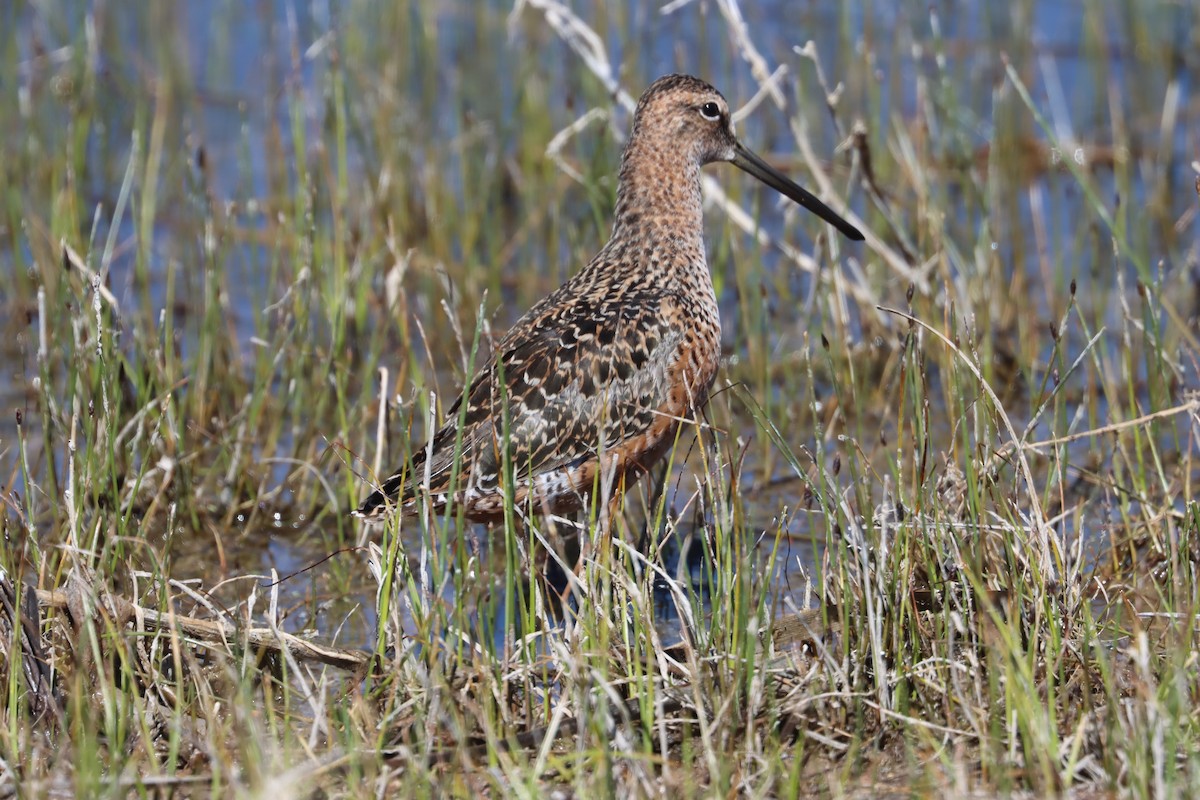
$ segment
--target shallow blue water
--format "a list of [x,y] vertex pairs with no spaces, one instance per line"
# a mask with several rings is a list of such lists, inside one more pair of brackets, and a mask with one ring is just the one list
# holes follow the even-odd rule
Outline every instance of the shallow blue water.
[[[1135,210],[1165,196],[1171,219],[1186,220],[1193,203],[1190,162],[1200,150],[1195,110],[1186,102],[1200,67],[1191,55],[1200,17],[1190,4],[1114,2],[1090,17],[1083,2],[1031,2],[1013,6],[980,1],[928,4],[854,1],[832,11],[827,4],[773,0],[741,9],[756,45],[773,62],[786,62],[806,102],[820,104],[811,64],[794,56],[791,48],[815,40],[827,75],[879,94],[883,118],[868,121],[879,129],[920,125],[913,117],[921,94],[953,98],[964,118],[956,135],[935,139],[944,159],[973,158],[994,139],[993,104],[1016,102],[993,91],[1003,80],[1002,54],[1010,54],[1070,159],[1076,146],[1108,145],[1113,96],[1137,126],[1129,197],[1122,197],[1131,242],[1147,242],[1148,259],[1169,272],[1195,256],[1193,225],[1183,226],[1180,240],[1162,236]],[[155,71],[175,63],[195,88],[176,115],[191,157],[191,175],[173,175],[153,234],[149,290],[152,303],[165,304],[167,279],[196,269],[196,232],[178,224],[171,205],[202,202],[194,156],[203,147],[211,196],[244,203],[270,194],[266,155],[270,128],[290,129],[294,98],[306,98],[300,121],[314,141],[325,123],[324,95],[330,43],[363,9],[341,2],[247,4],[223,0],[185,4],[168,31],[147,23],[154,15],[103,9],[116,34],[90,50],[85,19],[95,4],[79,1],[19,5],[0,12],[0,22],[18,27],[16,72],[0,76],[0,91],[10,98],[50,74],[63,59],[94,58],[99,62],[105,113],[88,141],[88,191],[100,206],[96,241],[103,242],[115,223],[119,243],[133,240],[133,217],[110,218],[132,150],[131,130],[143,129]],[[431,116],[396,119],[396,134],[417,129],[433,140],[448,141],[463,134],[467,108],[488,110],[502,154],[519,122],[513,74],[536,68],[548,91],[570,97],[586,72],[575,55],[551,35],[530,63],[528,36],[502,40],[508,4],[493,4],[494,14],[480,14],[467,4],[412,3],[411,23],[436,30],[432,50],[410,56],[435,58],[438,69],[394,90],[431,98]],[[1018,223],[1004,231],[988,231],[977,201],[961,186],[945,187],[960,215],[947,228],[975,233],[975,247],[1005,271],[1037,252],[1034,214],[1050,236],[1047,260],[1070,270],[1050,277],[1060,286],[1077,277],[1083,305],[1096,288],[1114,286],[1120,273],[1131,286],[1136,274],[1129,264],[1104,258],[1106,238],[1068,173],[1051,170],[1014,189]],[[755,84],[712,3],[694,2],[668,15],[641,5],[624,21],[611,14],[599,31],[631,94],[661,73],[684,70],[708,77],[738,105],[752,97]],[[235,244],[223,256],[233,284],[243,289],[231,302],[232,320],[250,355],[268,303],[278,299],[269,281],[272,254],[258,244]],[[24,407],[36,366],[31,358],[32,329],[10,319],[6,331],[24,340],[0,351],[0,475],[15,474],[13,409]],[[764,108],[740,125],[740,134],[760,152],[792,153],[791,136],[780,116]],[[257,554],[258,564],[287,573],[319,557],[285,529]],[[132,305],[141,297],[130,247],[119,248],[111,266],[111,288],[121,302]],[[65,106],[27,109],[53,146],[66,146],[71,111]],[[33,257],[22,233],[9,231],[0,254],[0,274],[11,273]],[[761,225],[774,234],[802,240],[811,228],[786,226],[780,206],[763,194]],[[1184,106],[1165,135],[1157,118],[1171,81],[1177,82]],[[727,332],[737,331],[738,300],[729,279],[721,301]],[[1119,187],[1111,168],[1093,171],[1102,198],[1115,198]],[[809,115],[828,153],[838,142],[831,124],[821,114]],[[1131,40],[1126,19],[1135,14],[1148,22],[1149,40]],[[1120,323],[1121,308],[1086,309],[1097,324]],[[371,156],[351,140],[350,170],[365,170]],[[810,276],[788,272],[798,298],[813,290]],[[809,564],[812,553],[800,542],[784,561]],[[780,347],[794,347],[800,332],[781,324]],[[779,580],[790,597],[799,572],[785,568]],[[463,192],[464,176],[451,165],[443,179]],[[565,102],[558,125],[567,125],[582,109]],[[729,234],[723,221],[712,219],[709,243]],[[769,269],[790,269],[769,251],[762,256]],[[496,322],[511,322],[522,310],[504,306]],[[972,269],[977,255],[966,251],[956,268]],[[357,30],[367,39],[388,37],[389,31]],[[1044,295],[1029,300],[1053,318]],[[1028,135],[1046,145],[1048,136],[1032,125]],[[523,25],[542,26],[530,11]],[[734,180],[731,170],[721,170],[722,184]],[[623,130],[628,120],[618,113],[615,125]]]

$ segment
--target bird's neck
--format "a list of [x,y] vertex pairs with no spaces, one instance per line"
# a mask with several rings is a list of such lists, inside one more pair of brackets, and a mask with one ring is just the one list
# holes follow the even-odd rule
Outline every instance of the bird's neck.
[[699,163],[668,147],[632,140],[624,153],[619,178],[612,241],[677,252],[686,250],[686,257],[703,259],[702,194]]

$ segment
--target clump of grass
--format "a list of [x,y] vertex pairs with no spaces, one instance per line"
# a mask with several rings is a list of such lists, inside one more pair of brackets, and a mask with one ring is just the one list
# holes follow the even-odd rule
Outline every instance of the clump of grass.
[[[594,548],[565,609],[546,580],[569,525],[511,509],[505,523],[484,532],[452,518],[405,520],[364,546],[343,513],[370,474],[405,459],[500,330],[583,261],[606,235],[624,110],[645,80],[676,65],[645,49],[608,60],[645,20],[597,11],[588,20],[543,1],[440,17],[436,6],[345,10],[345,18],[291,17],[262,27],[239,6],[213,12],[211,40],[194,40],[172,7],[3,11],[4,105],[0,229],[5,274],[1,394],[19,414],[0,433],[2,510],[0,783],[27,794],[277,793],[358,796],[388,792],[600,795],[973,793],[1196,795],[1199,509],[1193,492],[1200,413],[1193,280],[1178,232],[1192,223],[1195,198],[1182,196],[1170,137],[1158,134],[1180,124],[1177,76],[1140,55],[1171,26],[1156,14],[1127,14],[1121,31],[1091,6],[1081,21],[1130,45],[1127,96],[1089,106],[1086,91],[1063,92],[1025,27],[973,49],[938,16],[901,18],[882,38],[869,18],[857,43],[844,32],[797,49],[769,38],[779,26],[731,3],[677,8],[654,24],[681,31],[706,12],[706,72],[736,103],[763,92],[743,135],[795,156],[813,188],[862,219],[868,246],[853,252],[713,172],[711,258],[726,317],[726,385],[676,445],[665,473],[630,488],[609,545]],[[1070,66],[1109,86],[1108,49],[1086,40]],[[1109,137],[1072,141],[1098,114]],[[336,557],[279,584],[278,577],[333,553]],[[579,520],[592,537],[601,506]]]

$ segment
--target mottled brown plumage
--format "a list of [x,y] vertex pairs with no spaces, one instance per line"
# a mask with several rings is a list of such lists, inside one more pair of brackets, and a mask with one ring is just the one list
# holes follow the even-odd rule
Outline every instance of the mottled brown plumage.
[[[851,238],[863,239],[855,228],[740,145],[735,138],[726,101],[712,86],[691,76],[673,75],[657,79],[641,97],[622,159],[612,238],[581,271],[536,305],[514,325],[470,383],[463,412],[461,394],[430,443],[414,451],[412,461],[383,482],[354,513],[371,520],[394,508],[413,514],[424,499],[437,512],[458,505],[469,519],[489,521],[500,517],[504,508],[503,453],[512,460],[512,498],[518,507],[529,504],[536,513],[569,513],[583,506],[600,478],[612,487],[643,475],[670,447],[681,420],[688,419],[706,402],[720,358],[720,320],[702,237],[701,166],[728,160],[821,216]],[[461,434],[461,464],[454,477],[455,448]],[[507,437],[502,414],[507,407]]]

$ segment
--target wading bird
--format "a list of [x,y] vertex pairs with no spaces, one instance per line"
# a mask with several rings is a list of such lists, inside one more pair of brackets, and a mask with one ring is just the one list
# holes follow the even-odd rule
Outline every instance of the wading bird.
[[712,162],[728,161],[819,216],[853,241],[864,239],[858,229],[742,145],[735,136],[727,100],[712,86],[694,77],[670,74],[655,81],[640,98],[622,158],[612,236],[593,259],[557,290],[535,305],[510,329],[449,411],[430,443],[413,451],[411,460],[381,483],[353,514],[364,519],[380,519],[391,510],[414,515],[424,502],[436,513],[460,508],[468,519],[489,522],[501,519],[509,495],[515,507],[541,514],[570,514],[596,497],[613,498],[661,459],[675,440],[677,428],[705,404],[719,364],[721,324],[703,242],[701,168]]

